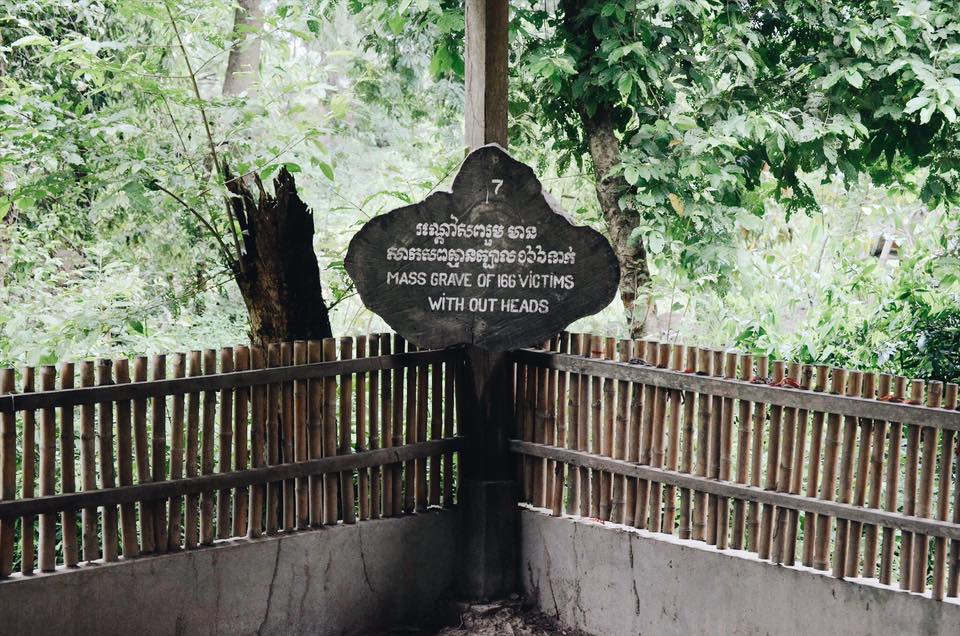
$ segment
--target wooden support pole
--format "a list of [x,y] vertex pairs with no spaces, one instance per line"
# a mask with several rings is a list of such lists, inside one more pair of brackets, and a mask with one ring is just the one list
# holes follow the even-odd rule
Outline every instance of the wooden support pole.
[[[503,396],[510,395],[513,367],[506,354],[488,352],[468,345],[463,387],[458,393],[464,400],[460,412],[464,417],[462,434],[468,439],[469,451],[462,456],[465,535],[463,547],[461,593],[470,598],[488,598],[506,595],[515,589],[517,577],[516,531],[518,520],[516,487],[507,440],[515,429],[513,407]],[[467,0],[465,7],[466,33],[466,88],[465,141],[469,151],[491,142],[507,147],[508,32],[509,0]]]
[[470,151],[488,143],[496,143],[507,148],[508,28],[509,6],[508,0],[467,0],[465,4],[466,33],[465,126],[465,141]]

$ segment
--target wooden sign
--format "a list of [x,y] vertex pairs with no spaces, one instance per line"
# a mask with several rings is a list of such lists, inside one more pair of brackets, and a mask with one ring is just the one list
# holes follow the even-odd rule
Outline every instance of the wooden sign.
[[344,264],[366,306],[381,316],[399,334],[421,347],[436,348],[469,343],[491,350],[505,350],[542,342],[580,318],[597,312],[611,302],[619,283],[619,269],[615,254],[603,235],[590,228],[574,225],[543,190],[531,168],[513,159],[498,145],[484,145],[465,159],[450,192],[435,192],[421,202],[380,215],[364,225],[350,243]]

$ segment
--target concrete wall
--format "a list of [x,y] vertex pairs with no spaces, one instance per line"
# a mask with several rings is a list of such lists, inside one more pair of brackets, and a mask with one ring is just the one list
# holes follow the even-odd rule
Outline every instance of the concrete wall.
[[457,515],[453,512],[433,512],[312,530],[281,537],[230,541],[210,548],[10,580],[0,583],[0,634],[158,634],[361,634],[383,627],[421,623],[434,619],[451,594],[457,535]]
[[712,547],[610,524],[570,518],[554,518],[542,511],[526,509],[521,512],[521,580],[527,594],[536,600],[543,612],[556,615],[562,623],[596,635],[787,634],[941,634],[960,635],[960,606],[956,600],[941,602],[871,584],[840,581],[808,569],[778,566],[751,558],[746,552],[718,552]]

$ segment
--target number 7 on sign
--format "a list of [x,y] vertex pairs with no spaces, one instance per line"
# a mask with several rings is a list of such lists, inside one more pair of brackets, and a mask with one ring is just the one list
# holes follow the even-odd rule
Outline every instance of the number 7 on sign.
[[[504,180],[502,179],[492,179],[491,182],[497,185],[494,190],[494,194],[497,195],[499,191],[503,184]],[[489,189],[487,192],[487,203],[489,203]]]

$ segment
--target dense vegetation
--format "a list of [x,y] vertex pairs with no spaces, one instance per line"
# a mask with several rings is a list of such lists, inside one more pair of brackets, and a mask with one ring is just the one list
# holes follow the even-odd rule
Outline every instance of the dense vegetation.
[[[950,2],[617,2],[514,2],[512,16],[511,151],[537,167],[546,185],[581,220],[609,233],[628,275],[622,301],[580,326],[623,335],[641,331],[686,341],[953,380],[960,378],[960,125],[960,29]],[[0,277],[0,364],[51,362],[60,358],[216,346],[245,339],[248,313],[234,280],[237,226],[224,207],[225,180],[257,172],[266,183],[286,167],[315,216],[314,246],[335,333],[383,326],[360,306],[340,265],[347,240],[363,220],[443,186],[462,156],[463,18],[461,3],[442,0],[355,2],[26,0],[0,8]],[[898,243],[894,258],[873,255],[886,238]]]

